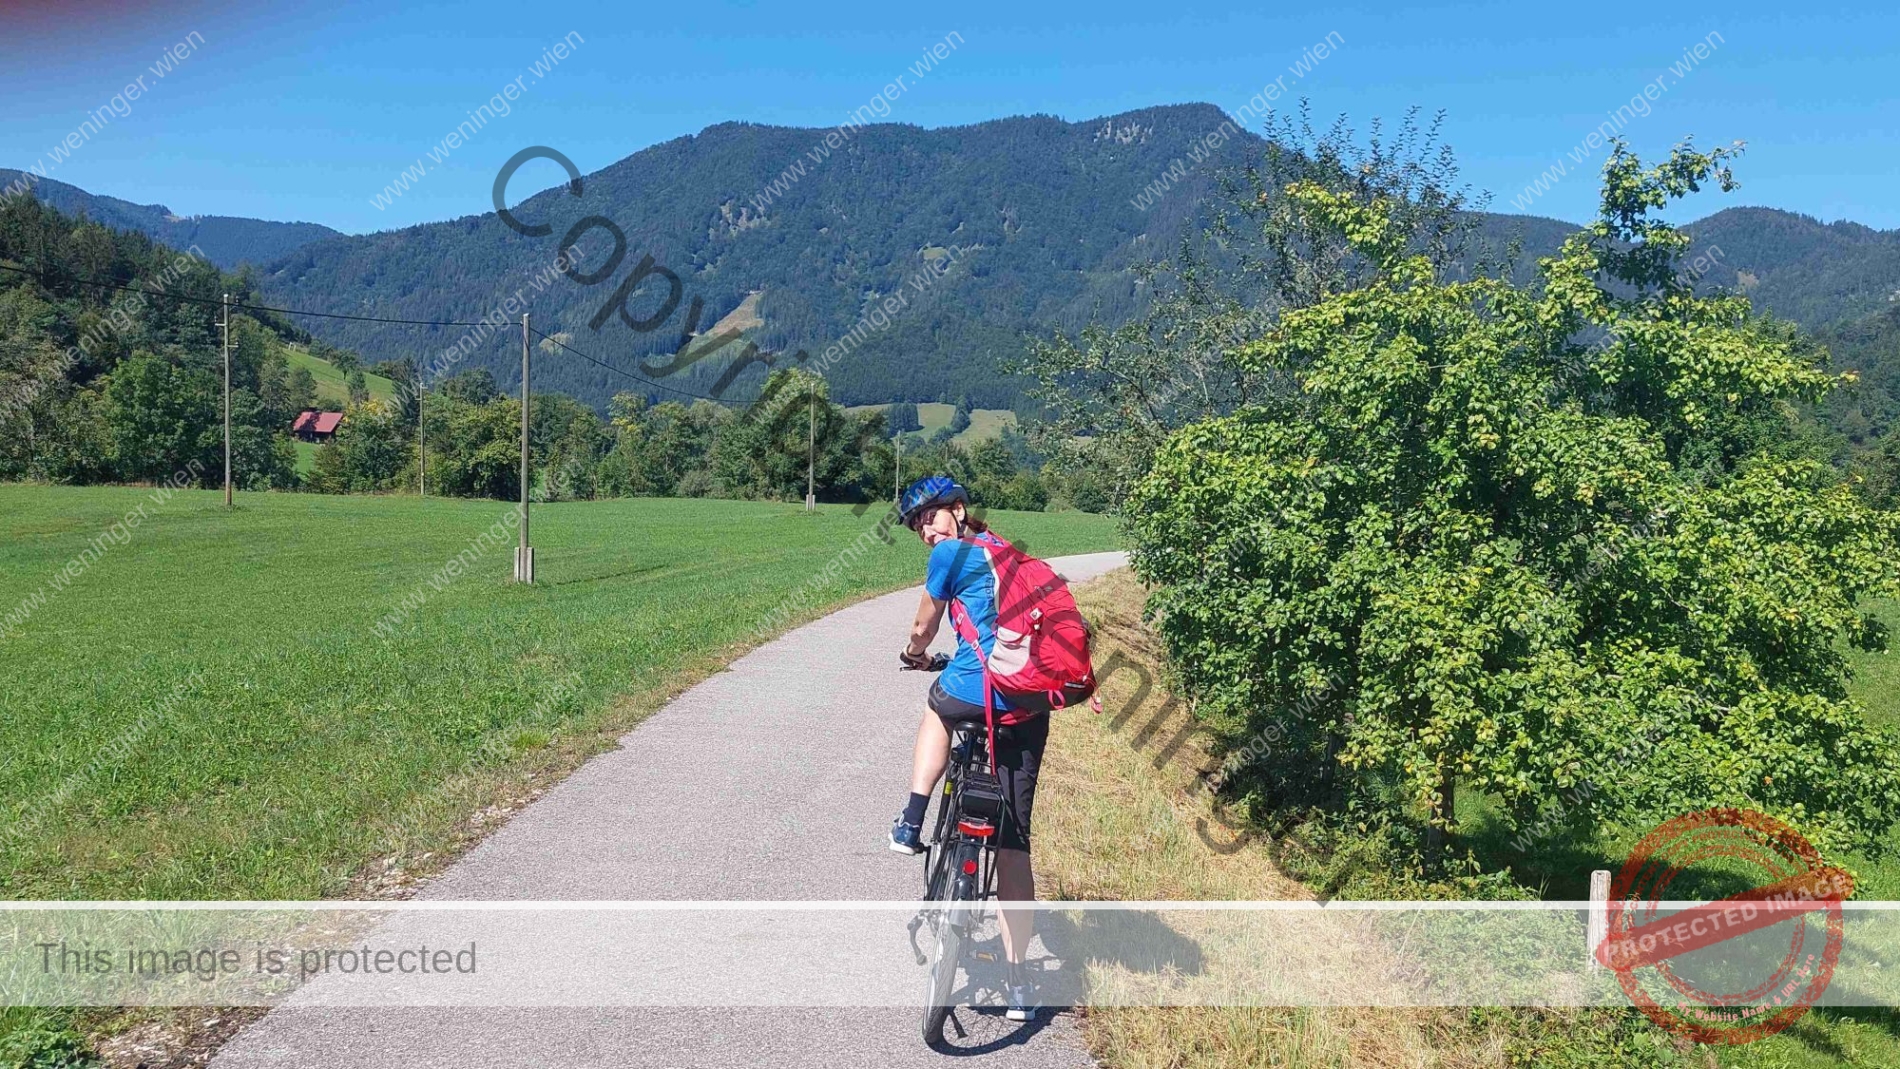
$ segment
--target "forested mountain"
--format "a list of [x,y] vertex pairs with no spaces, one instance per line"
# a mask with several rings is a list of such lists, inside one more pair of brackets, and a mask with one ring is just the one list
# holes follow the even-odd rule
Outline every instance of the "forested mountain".
[[[836,398],[849,403],[970,397],[977,407],[1007,407],[1019,391],[993,374],[996,359],[1019,351],[1023,332],[1127,318],[1140,304],[1133,266],[1168,254],[1193,229],[1218,169],[1258,152],[1260,141],[1230,125],[1204,163],[1189,168],[1143,211],[1130,203],[1227,118],[1210,104],[1149,109],[1076,124],[1040,115],[937,130],[890,124],[860,128],[827,153],[824,132],[731,123],[649,148],[585,178],[579,199],[558,186],[514,210],[520,220],[553,226],[548,237],[523,237],[490,214],[306,246],[262,279],[267,295],[300,307],[407,318],[478,319],[552,261],[560,238],[578,219],[598,213],[625,231],[629,252],[612,279],[588,288],[561,278],[531,300],[539,329],[564,332],[576,346],[630,368],[640,355],[675,351],[692,300],[703,299],[702,331],[758,293],[750,338],[765,350],[821,350],[854,330],[886,297],[907,294],[883,330],[880,311],[859,332],[862,345],[826,370]],[[647,254],[682,278],[683,306],[649,334],[636,333],[612,315],[596,332],[588,322]],[[321,332],[373,359],[406,355],[427,360],[460,334],[347,323]],[[537,379],[598,405],[629,383],[572,356],[542,360]],[[506,382],[517,378],[518,356],[503,337],[468,359]],[[605,266],[611,243],[598,229],[582,242],[584,273]],[[657,288],[634,301],[634,316],[650,316],[666,295]],[[668,379],[704,392],[710,379],[683,374]]]
[[1825,224],[1810,216],[1768,208],[1730,208],[1685,227],[1698,251],[1719,248],[1723,254],[1705,280],[1736,288],[1749,296],[1755,307],[1818,330],[1886,308],[1900,295],[1900,230],[1882,232],[1848,220]]
[[245,262],[260,266],[278,259],[309,242],[341,235],[331,228],[312,223],[288,223],[224,216],[178,217],[162,204],[141,205],[111,197],[92,194],[69,184],[27,175],[20,171],[0,168],[0,189],[12,189],[26,180],[35,196],[69,216],[82,216],[114,229],[139,232],[166,246],[182,251],[196,245],[214,265],[229,270]]
[[[995,375],[997,363],[1022,352],[1024,336],[1129,318],[1143,303],[1136,265],[1168,256],[1207,219],[1220,171],[1261,155],[1266,143],[1210,104],[1156,107],[1074,124],[1039,115],[933,130],[889,123],[830,132],[730,123],[647,148],[584,178],[579,198],[562,186],[532,196],[515,211],[520,221],[551,227],[547,236],[523,236],[489,213],[371,235],[347,237],[317,226],[210,217],[188,220],[53,182],[39,183],[40,197],[66,210],[179,247],[196,242],[220,265],[275,258],[260,279],[264,294],[280,303],[326,311],[420,319],[479,320],[519,290],[537,327],[625,370],[664,368],[698,300],[702,336],[722,323],[767,352],[813,354],[848,337],[853,351],[825,368],[835,397],[848,404],[969,399],[978,407],[1009,407],[1021,398],[1018,384]],[[1900,289],[1900,233],[1762,208],[1734,208],[1684,227],[1711,265],[1702,283],[1739,287],[1763,309],[1822,334],[1852,366],[1893,360],[1890,328],[1872,320]],[[304,324],[327,342],[360,350],[367,362],[408,358],[426,368],[464,331],[313,320]],[[626,253],[600,283],[583,285],[550,272],[562,234],[589,215],[608,219],[626,236]],[[680,305],[645,333],[631,329],[612,310],[614,292],[646,257],[680,277]],[[574,395],[598,409],[635,381],[549,346],[537,363],[538,386]],[[1479,230],[1495,247],[1519,238],[1526,263],[1553,252],[1575,226],[1552,218],[1487,214]],[[518,377],[518,330],[492,331],[453,368],[488,368],[504,386]],[[710,393],[723,361],[715,359],[662,377],[667,386]],[[598,226],[581,240],[582,275],[607,267],[612,241]],[[667,288],[656,274],[628,302],[636,320],[662,308]],[[740,399],[756,391],[757,370],[723,394]],[[883,302],[903,295],[887,318]]]

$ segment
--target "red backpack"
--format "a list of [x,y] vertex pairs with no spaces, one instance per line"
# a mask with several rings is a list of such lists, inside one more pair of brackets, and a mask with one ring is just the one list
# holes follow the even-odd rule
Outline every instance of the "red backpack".
[[[1090,697],[1097,688],[1090,657],[1090,632],[1065,581],[1045,562],[1024,553],[991,532],[984,537],[964,538],[966,543],[983,551],[995,576],[996,617],[993,646],[986,657],[972,619],[960,601],[952,601],[951,613],[958,634],[974,649],[984,668],[986,713],[994,708],[993,689],[1011,696],[1044,698],[1052,709],[1073,705]],[[1040,713],[1017,709],[1001,713],[1001,723],[1013,725]]]

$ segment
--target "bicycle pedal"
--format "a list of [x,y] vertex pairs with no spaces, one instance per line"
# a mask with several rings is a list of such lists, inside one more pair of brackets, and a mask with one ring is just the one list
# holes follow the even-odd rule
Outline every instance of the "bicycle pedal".
[[979,952],[972,953],[975,960],[986,963],[992,963],[996,962],[997,958],[996,954],[992,952]]

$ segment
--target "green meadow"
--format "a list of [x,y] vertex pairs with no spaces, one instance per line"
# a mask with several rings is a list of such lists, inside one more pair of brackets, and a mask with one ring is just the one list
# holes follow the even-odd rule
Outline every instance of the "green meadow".
[[[958,445],[967,448],[1001,436],[1004,430],[1019,425],[1016,413],[1008,409],[971,409],[971,425],[951,439]],[[956,409],[955,404],[939,402],[920,402],[916,404],[921,430],[911,433],[926,439],[952,423]],[[857,405],[847,409],[854,413],[881,411],[889,406],[883,405]]]
[[[296,346],[285,346],[282,351],[290,369],[304,368],[312,374],[317,392],[316,402],[319,407],[334,410],[342,409],[348,402],[348,375],[336,366]],[[394,394],[394,383],[389,379],[364,371],[365,384],[372,399],[380,401],[389,400]]]
[[[0,646],[9,669],[0,737],[0,894],[8,898],[189,899],[313,898],[342,892],[372,859],[439,852],[461,822],[519,773],[556,777],[680,688],[763,638],[868,594],[920,582],[923,546],[900,528],[889,547],[871,535],[884,513],[830,504],[809,515],[800,506],[712,500],[641,499],[537,505],[532,512],[538,584],[512,584],[512,505],[486,500],[247,493],[226,513],[216,492],[186,491],[161,506],[146,489],[0,486],[0,622],[16,617]],[[993,523],[1035,553],[1050,555],[1115,548],[1112,521],[1092,514],[993,513]],[[147,516],[119,542],[100,534],[143,504]],[[826,577],[820,573],[851,545],[869,546]]]

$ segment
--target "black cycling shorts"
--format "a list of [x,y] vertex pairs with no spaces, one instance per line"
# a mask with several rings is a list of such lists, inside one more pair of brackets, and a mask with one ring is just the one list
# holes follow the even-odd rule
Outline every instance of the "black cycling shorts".
[[[995,731],[996,767],[1006,801],[1005,815],[997,832],[997,848],[1029,851],[1035,790],[1048,735],[1049,717],[1046,711],[1040,711],[1026,720],[1012,725],[997,723]],[[959,727],[973,726],[980,731],[984,730],[985,718],[982,706],[964,701],[946,693],[938,682],[929,691],[928,707],[939,716],[952,736]]]

